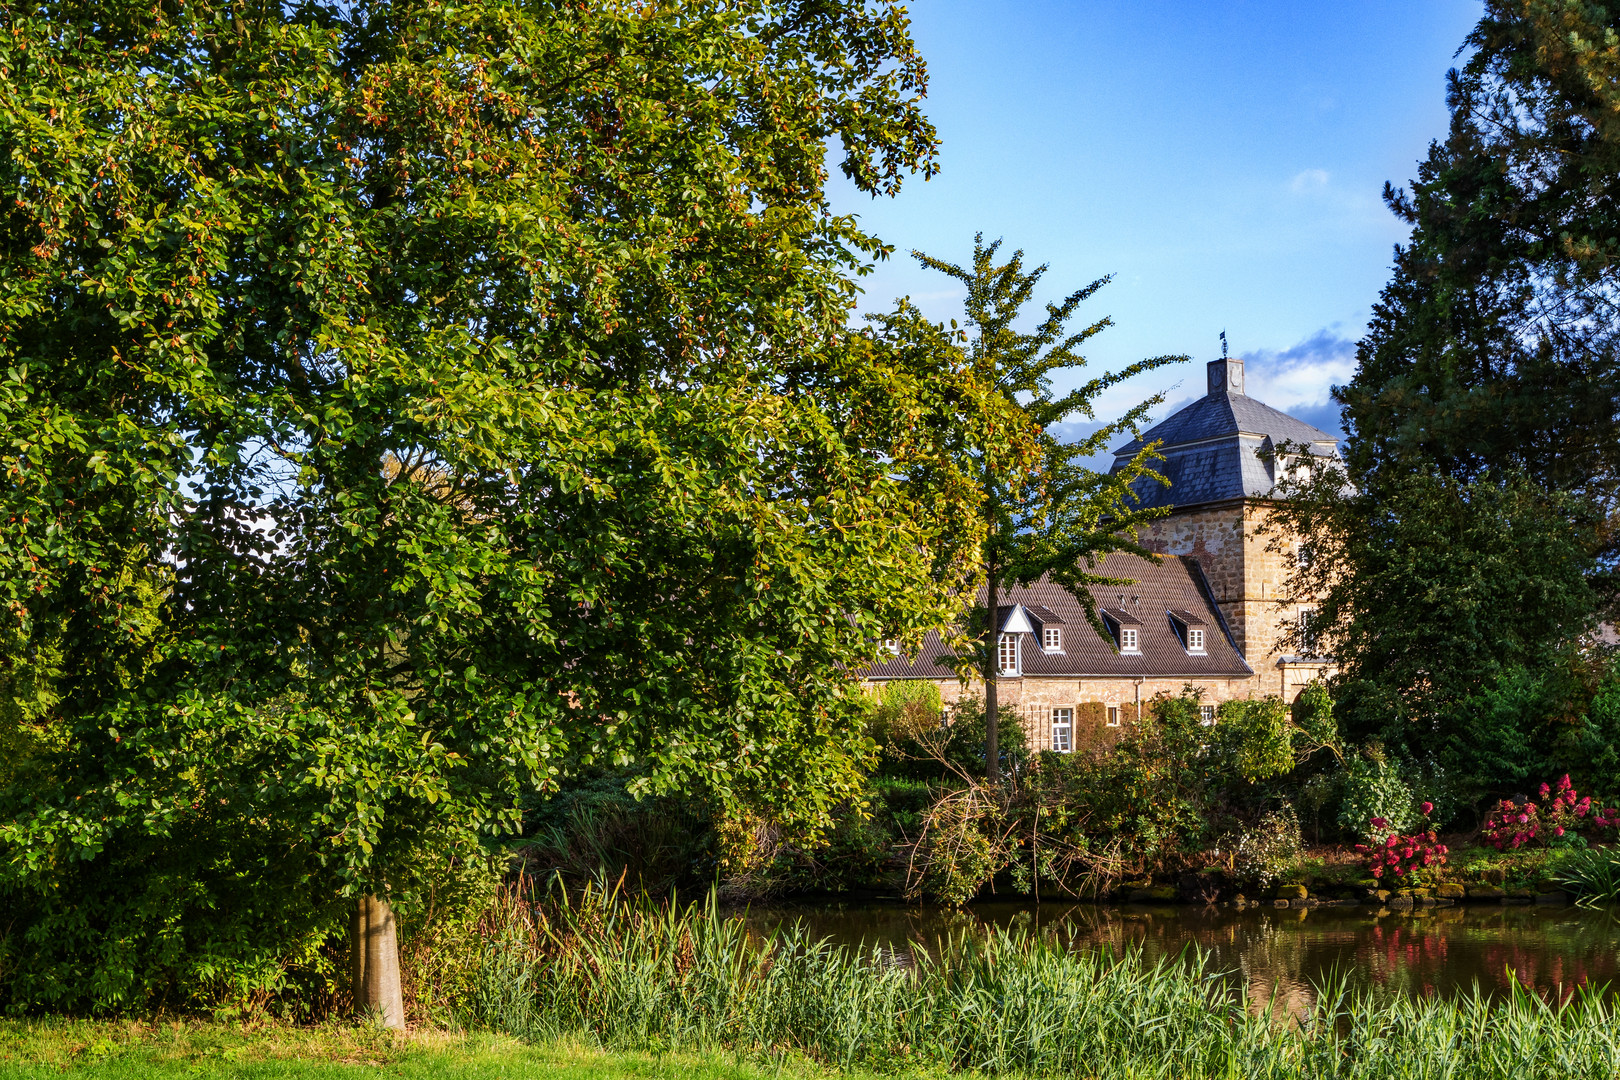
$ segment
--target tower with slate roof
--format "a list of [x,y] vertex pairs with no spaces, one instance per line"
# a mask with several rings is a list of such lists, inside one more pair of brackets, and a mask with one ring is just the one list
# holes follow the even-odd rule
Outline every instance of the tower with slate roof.
[[1115,469],[1121,468],[1146,443],[1158,442],[1165,459],[1157,468],[1171,482],[1168,488],[1146,478],[1135,487],[1144,507],[1170,507],[1169,513],[1142,531],[1143,546],[1162,554],[1193,557],[1202,569],[1214,601],[1238,647],[1256,674],[1256,694],[1277,693],[1290,701],[1307,682],[1323,674],[1330,662],[1319,656],[1294,654],[1287,648],[1288,633],[1314,610],[1309,598],[1289,595],[1287,587],[1298,546],[1261,530],[1271,514],[1279,471],[1299,467],[1302,455],[1337,458],[1335,437],[1246,395],[1243,360],[1224,357],[1208,364],[1208,393],[1117,450]]

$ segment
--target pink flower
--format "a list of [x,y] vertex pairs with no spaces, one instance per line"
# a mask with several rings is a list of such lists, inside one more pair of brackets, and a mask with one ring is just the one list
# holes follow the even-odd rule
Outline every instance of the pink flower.
[[1522,813],[1517,816],[1517,821],[1522,824],[1528,823],[1528,815]]
[[1560,837],[1564,835],[1565,831],[1563,827],[1560,826],[1555,828],[1555,835]]
[[1539,793],[1542,798],[1546,798],[1549,794],[1551,789],[1548,784],[1544,783],[1540,785]]
[[1434,805],[1432,802],[1426,801],[1422,804],[1421,811],[1424,816],[1428,816],[1433,813]]
[[1381,829],[1387,826],[1387,819],[1380,817],[1373,817],[1370,822],[1370,826],[1375,829]]

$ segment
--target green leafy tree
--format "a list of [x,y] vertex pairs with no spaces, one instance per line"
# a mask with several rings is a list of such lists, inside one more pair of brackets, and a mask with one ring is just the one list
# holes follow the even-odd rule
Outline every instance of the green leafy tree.
[[[1586,645],[1597,607],[1591,575],[1595,513],[1588,499],[1549,493],[1529,480],[1488,475],[1473,483],[1437,475],[1380,476],[1370,489],[1346,489],[1342,477],[1322,469],[1312,482],[1293,491],[1278,513],[1305,538],[1309,558],[1295,574],[1294,589],[1318,598],[1312,632],[1329,643],[1339,672],[1332,683],[1336,720],[1351,742],[1377,741],[1408,762],[1437,759],[1454,783],[1476,795],[1513,789],[1558,762],[1582,708],[1561,703],[1582,697],[1566,673],[1601,661]],[[1538,691],[1527,693],[1522,679],[1533,671]]]
[[[2,993],[12,1005],[123,1008],[275,991],[321,973],[348,909],[375,945],[445,860],[476,864],[519,822],[521,799],[590,764],[640,765],[639,792],[700,792],[722,807],[760,807],[812,829],[857,788],[870,751],[848,675],[874,659],[878,640],[944,623],[978,570],[980,485],[950,436],[959,423],[993,434],[1007,410],[940,335],[846,330],[855,273],[883,247],[826,205],[826,141],[842,143],[842,170],[862,191],[892,193],[909,170],[932,171],[935,134],[917,106],[926,78],[901,9],[884,0],[800,4],[310,3],[146,4],[47,0],[12,12],[0,45],[0,560],[9,718],[31,733],[38,768],[0,795],[0,897],[8,911]],[[400,1021],[387,978],[357,985],[357,1003]],[[386,977],[387,948],[362,957]]]
[[1106,276],[1044,307],[1044,315],[1028,330],[1019,325],[1048,266],[1026,270],[1021,249],[998,264],[999,240],[988,244],[977,234],[971,266],[963,267],[916,251],[912,254],[925,266],[943,273],[965,285],[965,355],[972,370],[1022,421],[1031,437],[1027,448],[1006,445],[1004,436],[984,426],[963,429],[963,451],[977,463],[985,537],[981,561],[990,606],[971,666],[985,681],[988,777],[993,783],[999,779],[996,613],[1004,584],[1031,582],[1046,573],[1076,596],[1099,634],[1106,634],[1087,585],[1115,582],[1089,572],[1110,551],[1126,550],[1149,554],[1134,543],[1135,528],[1163,511],[1139,509],[1129,486],[1141,476],[1154,475],[1155,447],[1145,446],[1119,472],[1099,472],[1085,463],[1127,431],[1134,433],[1163,395],[1152,397],[1075,442],[1063,442],[1054,426],[1076,418],[1094,420],[1097,395],[1122,380],[1167,364],[1185,361],[1185,356],[1162,355],[1087,379],[1060,395],[1053,383],[1087,364],[1079,350],[1112,322],[1106,317],[1074,331],[1069,325],[1080,305],[1110,280]]

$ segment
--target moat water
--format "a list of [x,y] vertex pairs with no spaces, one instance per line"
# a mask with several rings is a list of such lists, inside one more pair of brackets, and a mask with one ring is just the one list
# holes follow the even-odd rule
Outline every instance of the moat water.
[[881,947],[901,964],[946,934],[987,925],[1055,930],[1076,949],[1140,949],[1148,960],[1181,958],[1192,945],[1210,954],[1213,968],[1246,988],[1255,1008],[1271,1007],[1297,1013],[1309,1006],[1319,985],[1337,971],[1356,988],[1375,988],[1409,995],[1470,995],[1476,985],[1487,996],[1505,996],[1514,979],[1550,1000],[1568,997],[1576,987],[1605,987],[1620,994],[1620,907],[1473,905],[1383,913],[1372,908],[1252,909],[1243,911],[1185,906],[1144,907],[1062,903],[992,902],[972,905],[963,910],[878,904],[825,904],[756,908],[749,917],[763,928],[799,920],[817,937]]

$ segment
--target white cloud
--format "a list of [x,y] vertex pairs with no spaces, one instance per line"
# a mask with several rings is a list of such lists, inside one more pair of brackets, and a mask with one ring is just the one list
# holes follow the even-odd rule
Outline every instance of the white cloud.
[[[1244,355],[1247,394],[1275,408],[1292,413],[1331,432],[1336,425],[1337,408],[1330,400],[1331,387],[1349,382],[1356,369],[1355,342],[1325,328],[1299,344],[1283,350],[1251,350]],[[1331,427],[1322,421],[1333,420]]]
[[1292,178],[1289,184],[1290,190],[1296,193],[1301,193],[1325,187],[1329,184],[1330,176],[1327,171],[1319,168],[1313,168],[1301,171]]

